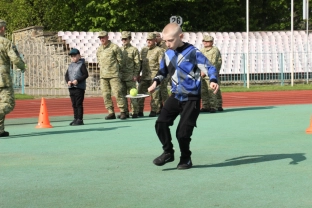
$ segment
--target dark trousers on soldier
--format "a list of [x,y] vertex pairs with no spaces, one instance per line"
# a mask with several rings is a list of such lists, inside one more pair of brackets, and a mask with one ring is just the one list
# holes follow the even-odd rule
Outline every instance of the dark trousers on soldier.
[[162,109],[158,118],[155,125],[155,129],[160,141],[163,146],[163,150],[166,152],[172,153],[174,152],[173,148],[172,139],[170,131],[169,126],[172,126],[174,121],[179,114],[180,116],[180,120],[177,127],[176,131],[176,135],[179,145],[181,153],[181,158],[190,158],[191,154],[190,147],[191,138],[193,131],[194,127],[196,127],[196,123],[198,116],[200,112],[200,100],[193,100],[185,101],[181,102],[174,98],[174,95],[171,95],[167,100],[164,105],[163,109]]
[[72,104],[74,115],[74,119],[78,119],[83,120],[83,105],[85,90],[77,88],[69,88],[69,91]]

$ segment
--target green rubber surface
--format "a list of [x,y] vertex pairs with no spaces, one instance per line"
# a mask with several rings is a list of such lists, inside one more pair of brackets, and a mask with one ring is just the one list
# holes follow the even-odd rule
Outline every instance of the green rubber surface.
[[208,113],[200,114],[191,142],[193,168],[186,170],[176,170],[179,159],[179,150],[175,135],[175,131],[179,118],[171,129],[175,151],[175,161],[159,167],[152,163],[153,159],[162,153],[161,145],[156,135],[154,128],[156,118],[145,117],[136,119],[118,120],[104,120],[104,115],[85,115],[83,126],[68,126],[73,117],[50,117],[51,129],[35,129],[38,119],[6,119],[6,131],[10,132],[8,139],[0,139],[0,208],[51,207],[111,207],[125,208],[140,207],[144,208],[191,207],[267,208],[285,208],[312,207],[312,134],[306,134],[305,130],[309,127],[312,110],[312,105],[288,105],[283,106],[250,107],[225,109],[225,112],[212,114]]

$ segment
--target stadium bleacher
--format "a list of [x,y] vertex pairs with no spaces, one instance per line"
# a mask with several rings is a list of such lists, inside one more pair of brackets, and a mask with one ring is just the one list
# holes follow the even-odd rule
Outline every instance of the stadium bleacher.
[[[250,71],[256,73],[265,73],[270,72],[274,73],[279,71],[277,66],[279,63],[280,54],[284,54],[285,68],[286,72],[290,70],[289,64],[289,54],[291,47],[291,31],[270,31],[266,32],[249,32],[249,52],[251,61],[250,64]],[[198,48],[202,48],[202,37],[207,34],[211,35],[215,38],[214,45],[219,48],[223,57],[223,62],[221,72],[225,74],[241,73],[241,70],[244,65],[244,55],[247,51],[247,32],[184,32],[184,41],[188,42],[194,45]],[[100,42],[98,38],[98,32],[59,31],[58,36],[72,48],[78,48],[81,52],[82,56],[90,63],[96,63],[96,49],[100,46]],[[311,47],[312,36],[308,36],[309,44],[307,46],[307,36],[306,31],[294,31],[294,47],[295,71],[300,72],[304,67],[304,62],[308,60],[307,54]],[[146,38],[147,32],[132,32],[132,39],[131,43],[140,50],[146,45]],[[109,39],[114,43],[120,46],[122,45],[120,32],[108,32]]]

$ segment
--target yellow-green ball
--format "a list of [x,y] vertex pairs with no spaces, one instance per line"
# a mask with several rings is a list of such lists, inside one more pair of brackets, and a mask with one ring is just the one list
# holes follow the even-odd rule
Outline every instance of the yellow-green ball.
[[136,96],[138,93],[137,89],[136,88],[132,88],[130,91],[130,95],[132,96]]

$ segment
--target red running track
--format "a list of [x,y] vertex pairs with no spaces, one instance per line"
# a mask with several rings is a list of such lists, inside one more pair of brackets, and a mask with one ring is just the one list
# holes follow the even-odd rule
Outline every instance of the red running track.
[[[303,104],[312,104],[312,90],[303,90],[299,91],[284,91],[262,92],[240,92],[222,93],[223,99],[223,106],[226,111],[226,108],[236,107],[257,106],[273,106],[280,105]],[[41,99],[35,99],[33,100],[16,100],[16,104],[15,109],[11,113],[6,116],[6,118],[21,118],[38,117],[40,111]],[[73,115],[70,98],[53,98],[49,99],[46,99],[46,103],[48,111],[48,116],[60,116]],[[107,114],[102,97],[87,97],[84,101],[84,114]],[[149,105],[150,99],[149,97],[145,99],[145,111],[150,111]],[[115,110],[116,112],[120,111],[116,105],[116,102],[114,99]]]

